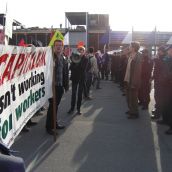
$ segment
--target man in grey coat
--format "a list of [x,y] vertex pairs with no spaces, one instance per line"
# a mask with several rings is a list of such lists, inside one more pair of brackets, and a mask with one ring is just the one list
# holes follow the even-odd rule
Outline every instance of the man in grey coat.
[[124,80],[126,82],[127,100],[129,111],[125,112],[128,114],[128,119],[135,119],[139,117],[138,104],[138,93],[140,85],[141,77],[141,62],[142,64],[141,58],[141,54],[137,51],[139,51],[140,46],[139,42],[133,42],[135,41],[131,42],[129,49],[130,53],[130,55],[128,61],[126,72]]

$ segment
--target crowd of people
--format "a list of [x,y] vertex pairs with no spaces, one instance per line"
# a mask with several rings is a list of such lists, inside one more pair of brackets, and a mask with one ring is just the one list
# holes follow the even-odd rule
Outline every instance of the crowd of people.
[[139,118],[139,110],[138,106],[142,106],[142,110],[147,110],[150,102],[150,93],[152,87],[154,90],[155,108],[152,110],[151,119],[156,121],[159,124],[164,124],[169,126],[169,129],[164,133],[168,134],[172,134],[172,45],[166,46],[160,46],[158,49],[157,54],[153,57],[146,47],[141,51],[139,51],[141,45],[137,42],[131,42],[130,46],[125,48],[120,52],[113,54],[111,58],[111,77],[113,81],[119,84],[124,96],[126,95],[126,98],[129,110],[126,113],[128,119],[135,119]]
[[[142,110],[148,110],[150,101],[150,92],[153,87],[154,93],[155,105],[153,110],[152,108],[151,119],[156,121],[159,124],[164,124],[169,126],[169,129],[164,133],[168,134],[172,134],[172,68],[172,45],[168,46],[160,46],[154,58],[146,47],[140,51],[140,46],[139,42],[131,42],[129,46],[124,48],[120,51],[116,51],[112,54],[108,54],[107,50],[102,54],[100,50],[95,51],[93,47],[89,47],[87,51],[84,46],[78,46],[76,52],[71,54],[68,58],[62,40],[55,40],[53,48],[54,74],[55,75],[54,79],[56,106],[56,111],[58,111],[58,107],[61,101],[61,99],[64,93],[69,90],[69,82],[71,82],[72,91],[71,98],[71,105],[67,113],[72,114],[74,113],[76,107],[76,114],[81,116],[82,112],[81,107],[82,103],[82,99],[88,100],[92,100],[93,98],[90,93],[91,86],[101,90],[100,83],[101,80],[110,80],[118,84],[122,92],[122,95],[126,97],[128,107],[127,116],[128,119],[135,119],[139,118],[139,107],[140,105]],[[54,134],[53,113],[53,98],[50,98],[46,121],[46,129],[49,134]],[[56,120],[56,129],[65,129],[64,125],[60,124]],[[35,122],[29,121],[28,125],[35,125]]]
[[[68,91],[69,87],[69,81],[70,79],[72,84],[71,106],[69,110],[68,109],[68,114],[70,114],[74,113],[76,106],[77,114],[77,115],[81,115],[82,113],[81,109],[82,99],[88,100],[92,100],[92,97],[90,95],[90,89],[92,85],[96,85],[96,89],[101,89],[100,86],[100,73],[99,66],[100,68],[102,61],[101,63],[100,55],[95,55],[94,48],[90,47],[87,53],[84,46],[79,46],[77,47],[77,51],[76,53],[72,53],[71,57],[68,59],[65,55],[64,51],[63,50],[63,41],[59,40],[55,40],[53,48],[55,69],[55,81],[56,99],[56,110],[58,110],[58,105],[59,105],[64,92]],[[49,99],[49,107],[47,113],[46,125],[46,129],[49,134],[53,134],[53,121],[52,117],[53,111],[53,98]],[[61,125],[56,122],[56,128],[58,129],[62,129],[66,127]],[[69,71],[71,71],[70,76],[69,75]]]

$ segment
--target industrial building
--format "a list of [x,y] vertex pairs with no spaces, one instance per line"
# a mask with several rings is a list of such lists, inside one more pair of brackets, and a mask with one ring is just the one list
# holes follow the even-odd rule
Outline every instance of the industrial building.
[[[49,43],[53,32],[57,29],[65,36],[65,44],[70,45],[71,48],[75,48],[78,42],[80,41],[84,42],[86,47],[93,46],[97,50],[103,50],[105,45],[109,50],[118,48],[125,45],[129,44],[132,40],[139,41],[142,45],[150,48],[165,44],[172,44],[171,39],[172,41],[172,32],[160,32],[156,30],[148,32],[138,31],[131,31],[133,32],[125,31],[115,31],[111,30],[109,23],[109,14],[90,14],[87,12],[65,12],[65,27],[60,26],[60,28],[41,28],[38,27],[24,28],[21,23],[14,20],[14,26],[16,26],[13,31],[13,36],[11,40],[10,38],[9,45],[18,45],[18,44],[22,38],[27,44],[31,44],[35,40],[39,40],[43,46],[47,46]],[[1,25],[5,24],[4,15],[0,14],[0,23]]]

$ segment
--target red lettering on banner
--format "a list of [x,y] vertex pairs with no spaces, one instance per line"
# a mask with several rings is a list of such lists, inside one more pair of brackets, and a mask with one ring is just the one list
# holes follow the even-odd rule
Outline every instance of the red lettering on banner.
[[42,52],[39,52],[37,57],[35,67],[39,67],[40,58],[42,54]]
[[16,64],[14,68],[13,73],[11,77],[11,79],[13,79],[15,74],[18,69],[19,71],[24,64],[25,60],[25,54],[20,54],[17,60]]
[[0,56],[0,66],[2,63],[6,63],[8,56],[8,54],[2,54],[4,55]]
[[46,52],[42,52],[41,57],[40,55],[37,63],[37,66],[35,67],[38,67],[46,65],[45,60],[45,58]]
[[41,65],[46,65],[45,56],[46,56],[46,52],[43,52],[41,60],[41,64],[39,65],[43,66]]
[[4,63],[4,68],[5,69],[1,68],[0,79],[0,86],[4,83],[5,79],[7,81],[19,76],[32,70],[39,67],[47,65],[46,64],[46,51],[37,51],[39,52],[35,52],[16,54],[12,54],[11,57],[7,53],[0,56],[0,65]]
[[23,69],[22,73],[26,73],[30,70],[31,66],[30,68],[32,61],[32,54],[28,54],[27,59],[27,60]]
[[25,70],[27,66],[28,62],[30,62],[30,59],[31,53],[27,53],[29,54],[26,54],[25,63],[22,68],[20,74],[20,75],[26,73],[26,70]]
[[[2,63],[6,63],[8,56],[8,54],[2,54],[4,55],[0,56],[0,66]],[[1,86],[2,84],[2,78],[1,77],[2,77],[0,73],[0,84]]]
[[16,54],[12,54],[10,59],[7,65],[7,67],[6,67],[2,77],[2,85],[3,83],[5,78],[7,77],[8,79],[6,80],[10,80],[11,75],[12,71],[13,64],[16,56]]
[[34,69],[34,65],[36,58],[36,53],[33,53],[31,57],[32,60],[30,61],[32,62],[31,65],[31,70]]

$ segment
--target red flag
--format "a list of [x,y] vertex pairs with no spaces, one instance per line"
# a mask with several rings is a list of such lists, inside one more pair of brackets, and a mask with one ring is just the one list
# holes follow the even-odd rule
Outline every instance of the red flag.
[[22,38],[18,44],[18,46],[26,46],[24,39]]

